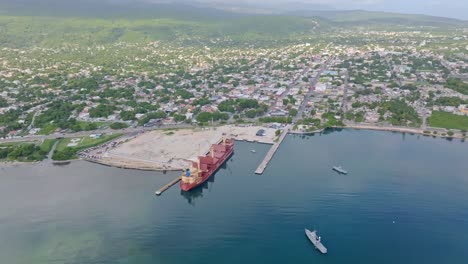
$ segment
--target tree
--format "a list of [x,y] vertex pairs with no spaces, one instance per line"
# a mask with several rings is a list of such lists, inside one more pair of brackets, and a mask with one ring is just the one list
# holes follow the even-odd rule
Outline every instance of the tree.
[[298,110],[293,108],[289,110],[289,116],[293,117],[297,115],[298,114]]
[[250,109],[252,110],[249,110],[245,113],[246,117],[251,118],[255,118],[257,115],[257,111],[254,109]]
[[84,126],[84,130],[89,131],[96,130],[98,127],[99,126],[95,123],[88,123]]
[[174,120],[174,121],[178,122],[182,122],[186,120],[186,116],[184,115],[176,114],[173,116]]
[[233,100],[227,100],[222,102],[218,105],[218,109],[223,112],[227,112],[234,113],[236,110],[234,106],[235,106],[235,101]]
[[120,114],[120,118],[124,121],[134,120],[136,119],[135,116],[135,112],[133,111],[121,111]]
[[180,96],[184,99],[189,99],[195,97],[194,94],[183,89],[180,89],[176,91],[176,95]]
[[60,151],[58,151],[56,150],[52,158],[54,160],[58,160],[60,161],[73,159],[76,153],[76,150],[70,147],[67,147]]
[[206,97],[202,97],[204,98],[200,98],[193,101],[192,104],[194,106],[202,106],[210,104],[212,102]]
[[102,117],[106,118],[110,115],[117,109],[115,106],[106,104],[99,104],[97,107],[90,109],[89,114],[91,118],[95,118]]
[[0,108],[7,107],[8,105],[8,101],[7,103],[6,99],[0,97]]
[[468,84],[459,79],[449,78],[446,83],[446,87],[453,90],[463,94],[468,95]]
[[253,99],[238,99],[237,103],[240,110],[248,109],[253,108],[257,108],[259,105],[257,100]]
[[109,126],[111,129],[115,129],[115,130],[119,129],[123,129],[128,127],[128,125],[124,123],[119,122],[115,122],[113,123]]
[[196,118],[197,121],[201,123],[205,123],[210,121],[227,120],[229,119],[229,115],[227,113],[213,112],[215,113],[203,112],[199,114],[198,114]]

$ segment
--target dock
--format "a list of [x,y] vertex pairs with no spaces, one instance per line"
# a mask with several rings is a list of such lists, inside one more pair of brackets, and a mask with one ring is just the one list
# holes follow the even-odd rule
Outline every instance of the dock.
[[263,173],[271,159],[272,159],[274,155],[277,151],[280,145],[288,133],[290,129],[290,126],[288,125],[283,129],[282,133],[279,138],[277,142],[275,142],[266,155],[264,159],[260,164],[254,173],[259,175],[263,174]]
[[181,180],[181,176],[179,176],[155,192],[155,194],[159,196],[160,195],[165,191],[169,189],[171,187],[177,183]]

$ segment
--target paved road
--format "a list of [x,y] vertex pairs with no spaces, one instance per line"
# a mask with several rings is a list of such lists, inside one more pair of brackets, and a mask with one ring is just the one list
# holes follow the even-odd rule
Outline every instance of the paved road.
[[88,136],[94,134],[100,134],[121,133],[125,133],[123,134],[138,132],[146,131],[159,130],[174,128],[189,128],[194,126],[187,124],[177,124],[175,125],[166,125],[158,127],[151,127],[147,128],[143,127],[129,128],[119,130],[105,129],[90,131],[84,131],[75,133],[59,134],[45,135],[29,136],[14,138],[0,139],[0,143],[18,142],[39,141],[48,139],[67,138],[72,138],[83,137]]
[[52,147],[50,151],[47,156],[47,160],[51,161],[56,148],[57,148],[57,146],[60,141],[56,141]]
[[274,109],[276,106],[277,102],[282,102],[282,101],[286,96],[290,90],[292,88],[298,84],[302,79],[305,73],[309,72],[311,69],[311,67],[306,67],[301,74],[288,86],[283,94],[277,98],[277,100],[270,105],[270,111]]
[[392,78],[396,79],[397,82],[400,87],[402,86],[402,82],[401,81],[397,76],[394,70],[393,69],[392,65],[391,65],[389,60],[387,58],[386,62],[388,66],[390,71],[391,71],[391,74]]
[[322,65],[315,78],[311,78],[310,83],[310,88],[308,92],[305,96],[303,101],[300,107],[299,107],[297,115],[295,116],[293,120],[293,124],[297,122],[302,116],[310,100],[311,95],[315,92],[312,88],[312,87],[316,85],[322,73],[327,69],[329,64],[332,59],[330,59]]
[[348,109],[347,108],[347,101],[349,85],[349,74],[348,70],[346,70],[344,84],[344,91],[342,103],[342,109],[343,115],[342,113],[342,118],[344,118],[344,114],[346,113]]
[[29,125],[27,129],[28,131],[32,129],[34,126],[36,116],[38,116],[40,112],[38,111],[37,110],[34,114],[30,124]]

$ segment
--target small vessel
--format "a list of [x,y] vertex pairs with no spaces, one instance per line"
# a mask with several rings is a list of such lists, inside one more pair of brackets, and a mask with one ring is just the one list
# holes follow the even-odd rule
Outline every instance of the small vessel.
[[322,254],[326,254],[327,253],[327,249],[321,242],[321,237],[317,235],[317,231],[316,230],[312,231],[305,229],[305,233],[309,240],[310,240],[317,250],[319,250]]
[[256,153],[256,150],[252,149],[251,151],[252,153]]
[[345,174],[349,173],[340,166],[336,166],[332,168],[334,169],[333,170],[339,173],[344,174]]
[[210,152],[204,156],[199,156],[197,161],[192,163],[191,168],[186,169],[181,177],[180,186],[181,190],[185,191],[189,191],[194,188],[202,184],[211,177],[228,158],[233,154],[234,148],[234,139],[222,139],[220,143],[211,145]]

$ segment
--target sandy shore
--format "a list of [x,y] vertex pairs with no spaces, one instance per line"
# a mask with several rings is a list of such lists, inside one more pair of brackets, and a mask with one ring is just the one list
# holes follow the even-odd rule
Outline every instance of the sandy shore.
[[[101,153],[99,157],[90,161],[111,166],[123,168],[147,170],[181,170],[187,167],[191,160],[196,160],[197,156],[208,152],[211,145],[217,142],[223,137],[255,142],[273,144],[275,137],[275,129],[268,128],[257,126],[231,126],[226,126],[207,128],[189,129],[185,129],[173,131],[153,131],[144,133],[114,148]],[[265,129],[265,136],[255,136],[259,129]]]
[[16,167],[28,165],[33,165],[41,163],[42,161],[23,162],[17,161],[0,161],[0,168],[3,167]]

